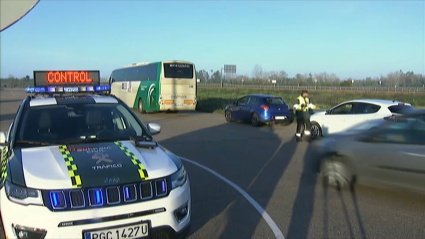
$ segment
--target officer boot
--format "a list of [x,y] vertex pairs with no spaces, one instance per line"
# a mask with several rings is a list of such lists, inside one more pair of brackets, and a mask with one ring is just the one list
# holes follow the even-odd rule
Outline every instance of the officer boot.
[[296,133],[295,137],[296,137],[297,142],[298,142],[302,141],[302,137],[301,133]]

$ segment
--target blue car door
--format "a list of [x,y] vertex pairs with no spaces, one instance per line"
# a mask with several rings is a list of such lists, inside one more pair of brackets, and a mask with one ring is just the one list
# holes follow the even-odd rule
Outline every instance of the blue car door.
[[251,112],[255,111],[257,104],[257,98],[253,96],[249,96],[246,105],[242,106],[240,111],[242,112],[244,122],[245,121],[250,121],[252,117],[251,114]]
[[234,107],[232,107],[231,114],[233,119],[238,120],[245,120],[246,117],[244,113],[245,108],[247,101],[248,98],[246,97],[242,97],[244,98],[240,98],[236,103]]

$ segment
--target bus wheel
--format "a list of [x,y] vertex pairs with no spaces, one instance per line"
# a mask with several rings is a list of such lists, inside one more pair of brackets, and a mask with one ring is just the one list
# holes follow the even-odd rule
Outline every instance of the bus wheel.
[[139,99],[138,104],[138,108],[140,113],[143,114],[144,112],[143,107],[143,103],[141,99]]

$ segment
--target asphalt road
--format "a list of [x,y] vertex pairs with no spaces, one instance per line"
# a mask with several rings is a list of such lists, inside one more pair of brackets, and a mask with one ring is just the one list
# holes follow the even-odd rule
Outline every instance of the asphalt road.
[[[323,188],[311,168],[312,157],[308,142],[296,143],[294,139],[295,125],[277,128],[265,127],[254,128],[248,124],[238,123],[227,123],[222,115],[192,112],[194,113],[164,113],[139,115],[144,123],[155,122],[161,124],[163,132],[154,138],[166,147],[178,155],[209,168],[230,181],[225,182],[215,174],[187,161],[183,161],[190,175],[193,198],[193,210],[191,238],[275,238],[273,231],[252,203],[231,185],[239,187],[261,207],[269,216],[286,238],[419,238],[425,238],[425,196],[401,191],[358,186],[354,193]],[[19,91],[1,90],[1,104],[0,129],[6,131],[19,105],[26,94]]]

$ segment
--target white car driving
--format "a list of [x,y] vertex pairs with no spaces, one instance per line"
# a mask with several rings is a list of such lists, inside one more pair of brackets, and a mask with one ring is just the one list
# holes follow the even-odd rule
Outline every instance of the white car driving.
[[[395,114],[399,114],[406,111],[415,110],[410,104],[393,100],[371,99],[355,99],[357,100],[352,100],[341,103],[324,112],[319,112],[312,115],[310,120],[312,124],[311,135],[315,138],[343,132],[353,126],[366,121],[375,122],[380,119],[384,120],[385,117],[390,117]],[[368,125],[372,128],[373,124]]]

